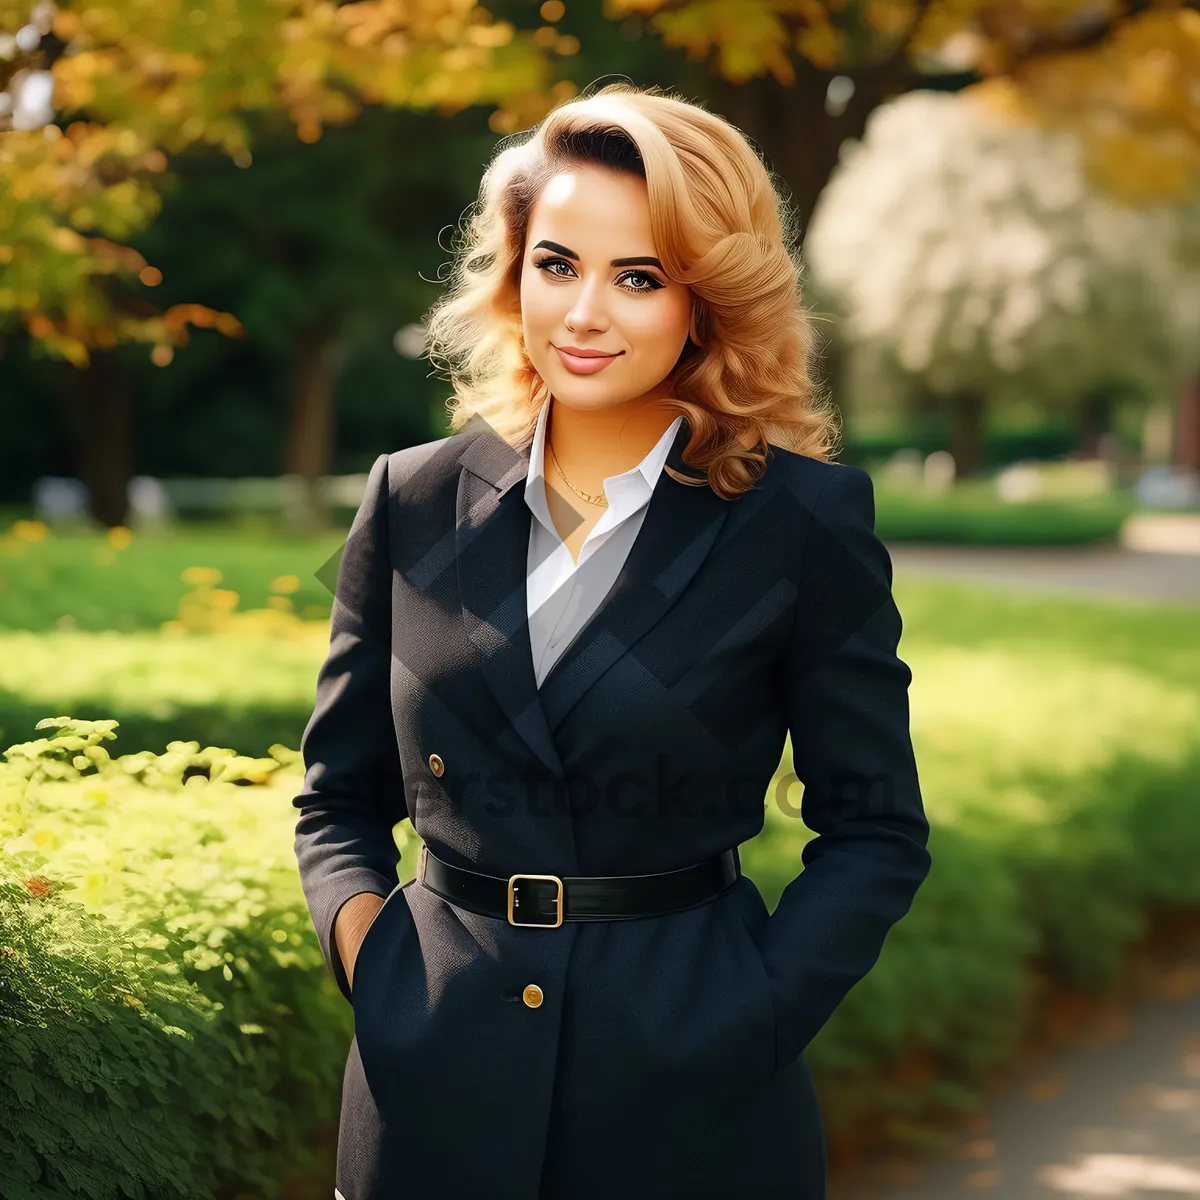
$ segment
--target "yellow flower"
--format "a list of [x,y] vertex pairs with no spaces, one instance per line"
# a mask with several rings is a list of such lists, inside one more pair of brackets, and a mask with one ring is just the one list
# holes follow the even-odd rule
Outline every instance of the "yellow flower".
[[102,907],[108,901],[108,885],[107,872],[99,869],[86,871],[81,888],[84,905],[93,909]]
[[35,844],[39,850],[55,849],[59,842],[58,834],[51,829],[43,826],[33,831],[31,835]]
[[189,567],[181,574],[182,581],[191,585],[215,584],[220,582],[223,574],[215,568],[201,567]]
[[109,529],[106,535],[106,541],[109,547],[116,549],[124,549],[130,544],[133,538],[132,530],[125,526],[119,526]]
[[298,590],[300,586],[300,582],[297,576],[293,574],[279,576],[270,582],[269,590],[280,593],[289,594]]
[[12,536],[19,541],[28,541],[33,542],[43,540],[49,533],[48,527],[44,523],[34,520],[18,520],[13,523],[10,531]]

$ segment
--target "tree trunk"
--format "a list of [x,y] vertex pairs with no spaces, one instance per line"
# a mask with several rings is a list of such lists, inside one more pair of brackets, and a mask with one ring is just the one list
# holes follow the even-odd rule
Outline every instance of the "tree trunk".
[[[736,85],[719,78],[713,80],[713,107],[756,142],[791,193],[791,202],[801,238],[806,236],[816,203],[839,159],[841,144],[848,138],[862,138],[869,114],[890,96],[911,86],[914,73],[902,54],[888,61],[847,72],[822,71],[803,60],[795,59],[796,79],[790,87],[780,84],[772,77],[759,77]],[[855,89],[843,112],[833,117],[826,109],[829,81],[837,74],[850,74]]]
[[1089,394],[1084,401],[1082,409],[1082,430],[1081,453],[1083,458],[1094,458],[1101,457],[1101,438],[1111,430],[1113,402],[1111,393],[1105,390],[1099,390]]
[[984,425],[985,399],[982,393],[974,391],[966,391],[954,394],[950,399],[953,423],[951,452],[955,463],[955,477],[961,479],[977,472],[982,468],[984,460]]
[[91,354],[91,363],[85,370],[69,369],[62,393],[77,470],[88,491],[90,514],[108,529],[125,524],[128,512],[128,487],[132,474],[132,434],[131,407],[128,383],[115,352],[95,350]]
[[1194,377],[1182,388],[1176,416],[1175,445],[1175,461],[1177,465],[1200,472],[1200,377]]
[[294,502],[289,504],[285,512],[285,521],[294,531],[309,533],[326,531],[331,525],[329,509],[317,492],[317,481],[330,473],[333,454],[334,422],[334,393],[340,357],[340,348],[331,331],[322,329],[301,338],[296,345],[291,372],[291,401],[289,427],[285,453],[285,472],[297,478],[300,491]]

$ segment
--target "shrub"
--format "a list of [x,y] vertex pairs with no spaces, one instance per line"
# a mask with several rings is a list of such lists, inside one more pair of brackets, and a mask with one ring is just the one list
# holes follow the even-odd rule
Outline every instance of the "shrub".
[[0,1193],[8,1200],[43,1200],[47,1197],[211,1197],[232,1180],[264,1197],[278,1195],[282,1162],[300,1170],[312,1157],[305,1134],[336,1116],[340,1079],[352,1030],[352,1014],[324,968],[292,858],[293,796],[299,789],[295,752],[273,745],[265,759],[174,741],[163,754],[139,753],[112,759],[104,745],[116,724],[56,718],[38,723],[51,735],[10,749],[0,770],[0,1016],[6,1032],[0,1047]]

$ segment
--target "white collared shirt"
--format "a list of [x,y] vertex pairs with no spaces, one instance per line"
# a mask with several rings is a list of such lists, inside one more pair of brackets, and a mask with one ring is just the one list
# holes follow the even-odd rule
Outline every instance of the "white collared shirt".
[[[609,505],[583,543],[577,564],[558,532],[549,511],[543,467],[547,418],[551,401],[547,400],[540,412],[531,449],[524,496],[532,515],[527,561],[527,608],[535,677],[539,688],[557,660],[592,616],[616,580],[639,531],[683,417],[679,415],[637,467],[603,480],[603,490]],[[564,492],[567,487],[559,478],[555,485]]]

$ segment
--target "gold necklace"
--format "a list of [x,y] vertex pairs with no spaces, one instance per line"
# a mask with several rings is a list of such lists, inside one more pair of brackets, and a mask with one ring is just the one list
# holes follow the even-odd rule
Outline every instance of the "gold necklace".
[[596,496],[587,494],[576,487],[566,477],[553,450],[552,444],[547,442],[551,457],[555,467],[560,475],[574,493],[587,502],[602,507],[608,507],[608,501],[604,495]]

